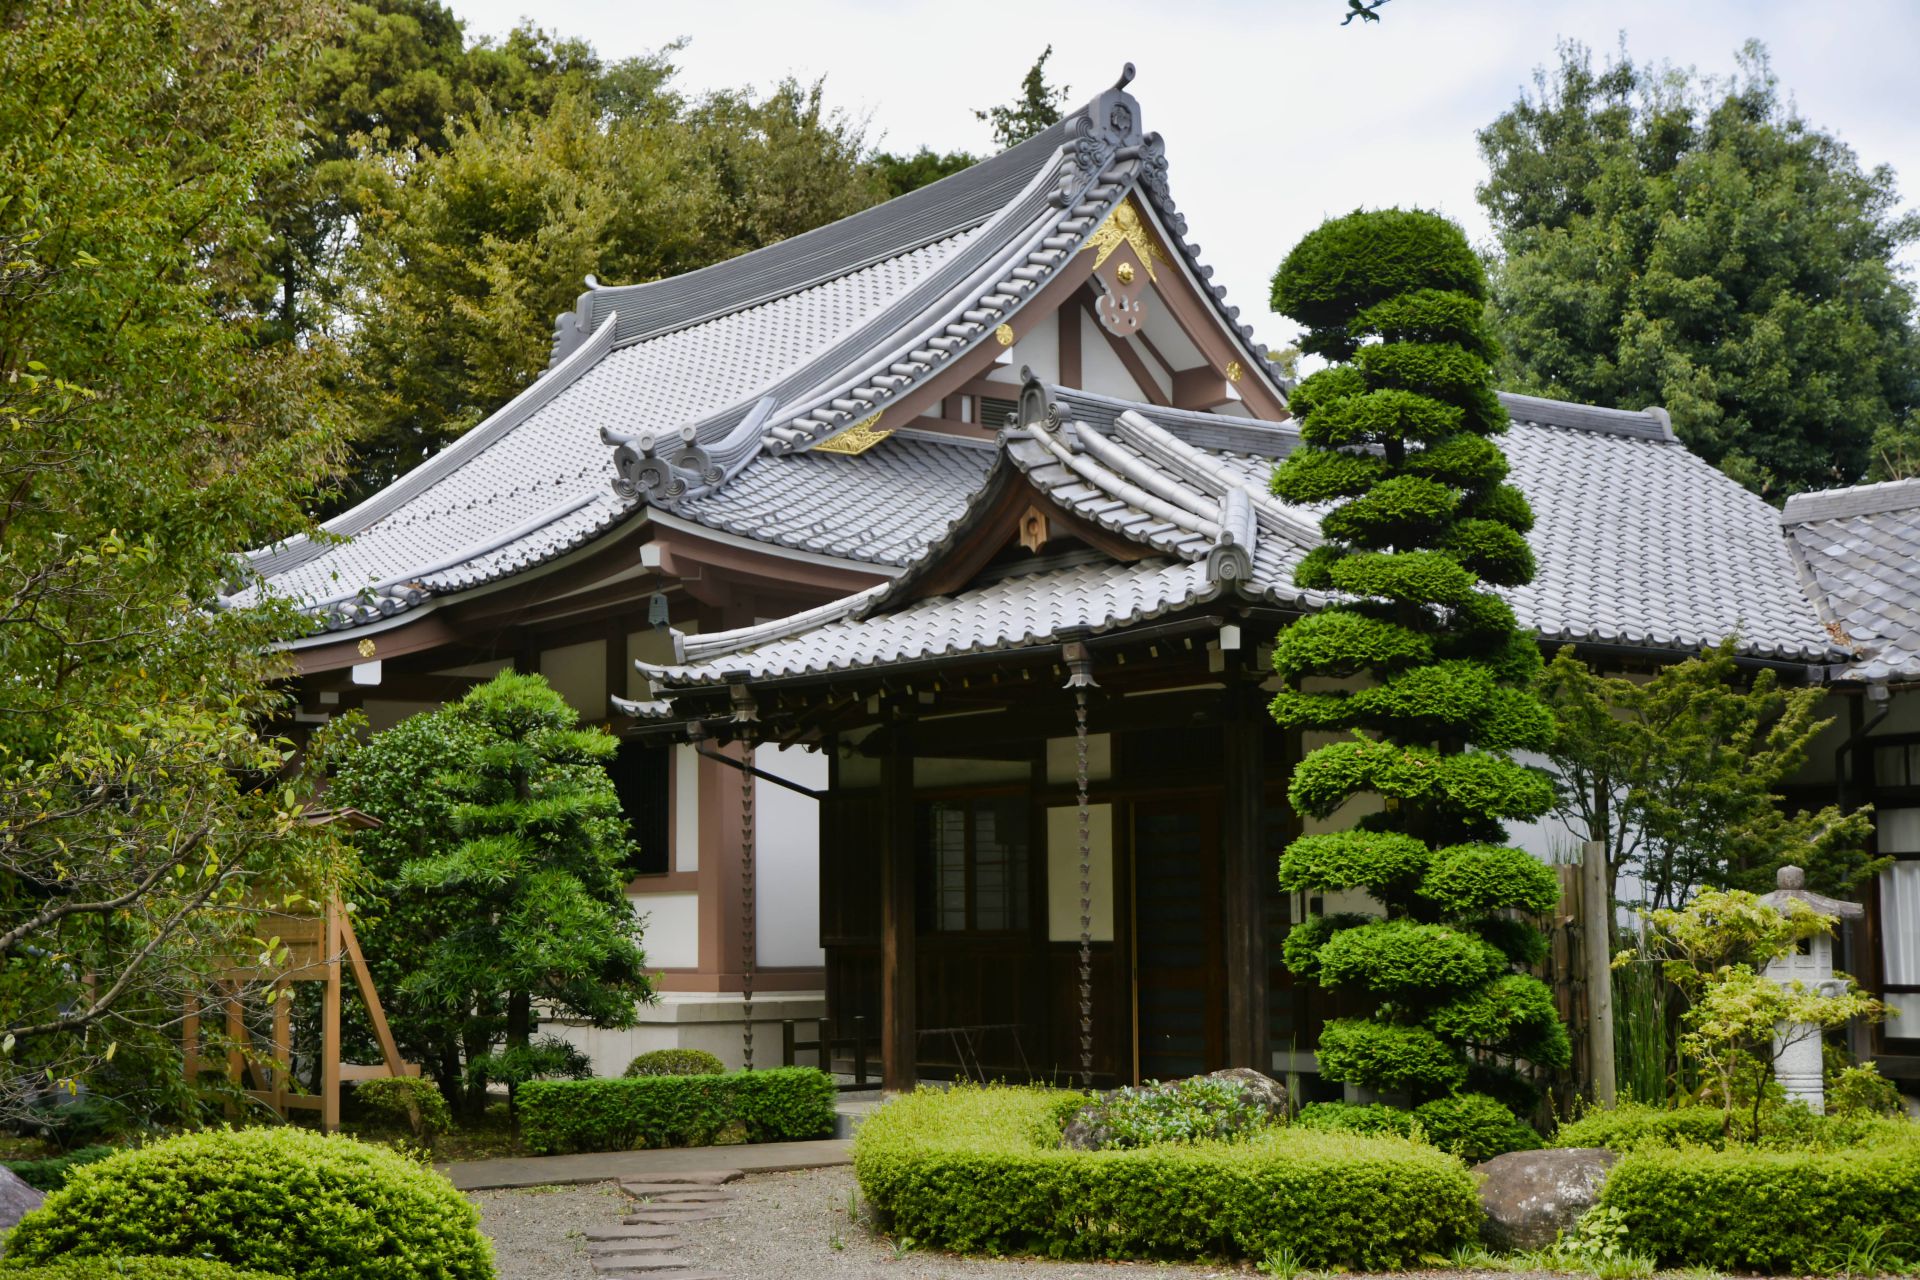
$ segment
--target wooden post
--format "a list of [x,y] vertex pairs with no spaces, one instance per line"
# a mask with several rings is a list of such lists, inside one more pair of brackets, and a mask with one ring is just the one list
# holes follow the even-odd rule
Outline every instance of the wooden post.
[[901,723],[887,726],[891,739],[881,765],[882,841],[881,855],[882,1085],[887,1091],[911,1091],[917,1080],[917,1052],[915,934],[916,901],[913,808],[913,760],[911,743]]
[[286,1099],[292,1092],[292,1058],[291,1035],[292,985],[283,977],[274,984],[273,1033],[274,1064],[271,1070],[271,1084],[274,1097],[271,1104],[276,1112],[284,1116],[286,1109]]
[[1606,845],[1598,840],[1584,843],[1581,866],[1581,893],[1583,917],[1581,921],[1582,957],[1581,972],[1586,988],[1589,1019],[1588,1036],[1588,1065],[1595,1103],[1612,1107],[1617,1097],[1614,1052],[1613,998],[1611,976],[1612,913],[1608,882]]
[[1229,706],[1224,729],[1225,790],[1221,825],[1227,1009],[1227,1065],[1270,1072],[1269,964],[1262,875],[1277,875],[1277,868],[1266,866],[1263,799],[1264,751],[1263,712],[1258,689],[1235,686],[1228,688]]
[[330,898],[325,908],[322,932],[322,960],[325,972],[322,1012],[322,1071],[320,1097],[321,1127],[323,1133],[334,1133],[339,1127],[341,1096],[341,1060],[342,934],[340,926],[340,907],[337,898]]

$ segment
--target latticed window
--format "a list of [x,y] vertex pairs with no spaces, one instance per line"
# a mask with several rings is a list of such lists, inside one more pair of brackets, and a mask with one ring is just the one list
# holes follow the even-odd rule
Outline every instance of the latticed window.
[[1029,847],[1027,806],[1024,797],[1006,796],[934,801],[918,806],[918,927],[925,932],[1003,932],[1025,930],[1029,916]]

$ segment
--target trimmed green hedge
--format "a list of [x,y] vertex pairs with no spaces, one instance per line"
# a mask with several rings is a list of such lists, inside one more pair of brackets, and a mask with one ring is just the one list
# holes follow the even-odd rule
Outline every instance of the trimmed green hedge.
[[816,1069],[798,1067],[717,1075],[654,1076],[576,1081],[537,1081],[522,1085],[518,1093],[522,1136],[530,1150],[542,1154],[706,1145],[719,1141],[751,1143],[815,1139],[833,1135],[837,1092],[832,1079]]
[[1603,1184],[1601,1204],[1620,1210],[1634,1252],[1653,1254],[1662,1263],[1799,1274],[1858,1269],[1862,1264],[1852,1251],[1878,1247],[1873,1270],[1890,1270],[1920,1262],[1920,1128],[1905,1122],[1891,1122],[1876,1129],[1870,1145],[1843,1150],[1808,1152],[1639,1145],[1624,1155]]
[[38,1265],[0,1264],[0,1273],[8,1280],[286,1280],[267,1272],[237,1270],[225,1264],[198,1259],[152,1257],[65,1259]]
[[5,1167],[30,1186],[40,1191],[49,1193],[62,1187],[73,1170],[107,1158],[119,1152],[121,1148],[99,1145],[78,1148],[60,1155],[37,1159],[5,1162]]
[[1660,1108],[1624,1101],[1614,1108],[1590,1110],[1575,1120],[1562,1124],[1553,1137],[1554,1147],[1603,1147],[1623,1152],[1642,1145],[1682,1146],[1687,1145],[1718,1147],[1723,1143],[1726,1125],[1725,1114],[1718,1108],[1700,1107]]
[[669,1048],[650,1051],[636,1056],[630,1063],[623,1074],[628,1077],[668,1075],[672,1076],[689,1075],[724,1074],[725,1066],[716,1055],[702,1050],[683,1048]]
[[289,1127],[192,1133],[126,1152],[74,1171],[64,1186],[22,1219],[6,1239],[8,1262],[17,1265],[93,1257],[158,1256],[211,1259],[306,1280],[495,1280],[490,1244],[478,1229],[478,1211],[442,1176],[384,1147]]
[[1099,1258],[1262,1257],[1285,1248],[1307,1264],[1379,1269],[1413,1264],[1475,1237],[1481,1217],[1473,1179],[1459,1159],[1405,1140],[1274,1127],[1244,1142],[1183,1144],[1091,1152],[1060,1149],[1061,1094],[1035,1087],[958,1087],[946,1092],[925,1090],[891,1101],[863,1124],[855,1139],[855,1170],[863,1194],[897,1240],[941,1249]]

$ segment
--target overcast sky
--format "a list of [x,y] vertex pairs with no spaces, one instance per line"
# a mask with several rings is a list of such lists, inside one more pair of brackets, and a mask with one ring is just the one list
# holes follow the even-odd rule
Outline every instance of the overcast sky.
[[990,137],[971,109],[1008,101],[1040,48],[1053,44],[1052,77],[1082,102],[1134,61],[1145,127],[1165,136],[1172,190],[1204,255],[1261,339],[1276,347],[1293,339],[1292,327],[1266,312],[1267,279],[1289,246],[1324,217],[1364,206],[1419,204],[1455,216],[1478,242],[1489,234],[1473,194],[1484,173],[1474,134],[1510,104],[1564,37],[1610,52],[1624,35],[1633,56],[1725,74],[1745,39],[1765,42],[1782,85],[1810,121],[1851,143],[1866,165],[1892,165],[1909,208],[1920,198],[1920,4],[1910,0],[1501,0],[1389,0],[1378,23],[1339,25],[1344,0],[1129,0],[957,4],[949,0],[827,0],[678,3],[611,0],[450,0],[473,36],[504,33],[525,16],[554,31],[587,38],[609,59],[640,53],[685,35],[680,88],[690,91],[824,77],[828,102],[867,122],[870,136],[889,149],[988,150]]

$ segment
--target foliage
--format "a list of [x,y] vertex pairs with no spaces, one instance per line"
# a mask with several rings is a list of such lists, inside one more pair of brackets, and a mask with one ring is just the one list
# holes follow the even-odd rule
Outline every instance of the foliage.
[[1468,1093],[1430,1100],[1413,1113],[1430,1143],[1473,1164],[1513,1151],[1538,1149],[1542,1144],[1539,1137],[1529,1126],[1520,1121],[1506,1105],[1483,1094]]
[[7,1238],[8,1260],[36,1263],[82,1256],[153,1255],[206,1258],[309,1280],[359,1280],[372,1275],[402,1280],[490,1280],[495,1274],[489,1244],[478,1228],[478,1212],[440,1175],[382,1147],[290,1127],[192,1133],[129,1151],[75,1172],[66,1185],[25,1217]]
[[18,1266],[0,1263],[0,1273],[12,1280],[279,1280],[283,1278],[259,1270],[239,1270],[218,1262],[189,1258],[147,1257],[117,1257],[61,1259],[42,1264]]
[[1159,1144],[1216,1141],[1243,1141],[1269,1126],[1271,1118],[1265,1107],[1231,1080],[1196,1077],[1167,1083],[1122,1087],[1102,1095],[1081,1109],[1082,1116],[1100,1139],[1100,1149],[1145,1147]]
[[1639,1146],[1622,1156],[1602,1186],[1601,1205],[1618,1211],[1636,1248],[1651,1252],[1663,1263],[1703,1264],[1728,1270],[1807,1274],[1838,1268],[1863,1244],[1880,1248],[1883,1265],[1872,1270],[1894,1270],[1920,1263],[1920,1241],[1911,1236],[1911,1224],[1920,1221],[1920,1136],[1911,1125],[1883,1126],[1872,1144],[1822,1152]]
[[662,95],[653,107],[611,117],[592,92],[564,90],[539,111],[515,112],[493,103],[451,123],[439,148],[370,147],[353,170],[357,239],[342,259],[353,406],[367,427],[358,449],[361,491],[376,488],[471,427],[531,383],[548,365],[555,314],[572,310],[586,276],[639,282],[675,275],[766,245],[865,208],[884,197],[882,178],[864,162],[861,129],[824,105],[821,86],[787,81],[763,99],[745,92],[719,93],[688,103]]
[[[1505,848],[1503,820],[1536,817],[1552,804],[1551,784],[1506,753],[1546,747],[1552,720],[1529,687],[1540,664],[1533,640],[1517,630],[1511,608],[1491,590],[1531,580],[1530,513],[1490,438],[1508,423],[1491,385],[1483,267],[1457,226],[1432,213],[1389,209],[1329,220],[1296,244],[1273,278],[1272,305],[1306,325],[1300,349],[1336,361],[1298,384],[1291,399],[1303,443],[1273,474],[1273,492],[1292,502],[1334,503],[1321,522],[1326,541],[1297,567],[1298,586],[1340,594],[1332,605],[1280,632],[1273,661],[1286,686],[1271,706],[1282,726],[1353,734],[1313,750],[1296,768],[1289,795],[1297,813],[1336,820],[1357,797],[1379,796],[1385,807],[1335,832],[1298,838],[1281,857],[1281,886],[1301,893],[1363,889],[1386,908],[1384,920],[1303,923],[1287,941],[1286,960],[1296,974],[1375,998],[1371,1020],[1333,1019],[1323,1032],[1319,1064],[1330,1079],[1428,1097],[1460,1087],[1469,1052],[1565,1066],[1571,1049],[1538,980],[1511,971],[1514,959],[1540,949],[1513,936],[1532,927],[1507,919],[1482,936],[1485,922],[1513,911],[1544,912],[1559,898],[1554,875],[1523,851]],[[1356,678],[1361,688],[1309,692],[1309,681]]]
[[1610,1108],[1594,1108],[1560,1126],[1552,1138],[1555,1147],[1604,1147],[1623,1152],[1643,1144],[1720,1146],[1727,1138],[1725,1114],[1718,1108],[1687,1106],[1668,1109],[1640,1102],[1623,1101]]
[[1380,1104],[1316,1103],[1303,1108],[1295,1123],[1310,1129],[1408,1137],[1427,1142],[1474,1164],[1510,1151],[1537,1149],[1541,1144],[1539,1137],[1502,1102],[1482,1094],[1468,1093],[1433,1099],[1410,1112]]
[[1655,909],[1676,907],[1703,886],[1763,891],[1773,887],[1777,867],[1790,862],[1807,870],[1809,888],[1840,897],[1860,887],[1883,865],[1864,854],[1871,828],[1867,809],[1793,812],[1780,794],[1830,720],[1820,715],[1826,694],[1817,687],[1784,689],[1771,669],[1745,676],[1735,664],[1737,637],[1729,637],[1693,659],[1662,667],[1649,681],[1600,676],[1567,648],[1560,651],[1541,676],[1539,691],[1554,715],[1555,735],[1548,753],[1561,784],[1556,809],[1570,828],[1607,846],[1610,886],[1625,872],[1644,885],[1645,905]]
[[1700,1147],[1718,1149],[1750,1148],[1791,1151],[1836,1151],[1880,1144],[1915,1132],[1904,1119],[1890,1119],[1882,1113],[1830,1111],[1823,1116],[1770,1091],[1763,1107],[1758,1138],[1746,1127],[1729,1129],[1722,1108],[1690,1101],[1668,1108],[1626,1101],[1608,1109],[1594,1108],[1560,1126],[1551,1145],[1563,1147],[1601,1146],[1621,1152],[1648,1145],[1676,1148]]
[[961,151],[938,153],[923,145],[915,152],[905,155],[883,152],[873,156],[871,164],[884,185],[886,198],[894,198],[956,174],[979,162],[980,157]]
[[1053,51],[1050,43],[1028,70],[1022,81],[1020,93],[1010,104],[975,111],[976,118],[990,125],[996,147],[1005,150],[1021,143],[1059,122],[1070,91],[1069,86],[1051,86],[1045,78],[1045,66]]
[[924,1090],[895,1100],[863,1124],[854,1140],[855,1171],[862,1191],[884,1228],[916,1246],[953,1250],[1105,1258],[1267,1257],[1283,1249],[1312,1265],[1342,1264],[1371,1270],[1406,1265],[1474,1236],[1481,1218],[1472,1179],[1456,1158],[1411,1142],[1273,1126],[1243,1142],[1176,1144],[1108,1151],[1062,1150],[1049,1137],[1059,1096],[1044,1089],[964,1086],[947,1091]]
[[538,1154],[707,1145],[717,1141],[756,1142],[811,1140],[833,1134],[837,1093],[832,1078],[812,1068],[779,1068],[717,1075],[681,1076],[661,1075],[573,1081],[533,1082],[521,1088],[522,1134],[529,1149]]
[[304,527],[302,504],[327,484],[341,456],[338,417],[319,387],[331,361],[325,344],[267,355],[256,344],[262,320],[237,280],[266,232],[250,201],[264,174],[297,152],[299,122],[288,106],[289,85],[325,18],[318,3],[84,1],[60,5],[5,5],[0,25],[0,435],[0,903],[0,1118],[37,1125],[192,1116],[198,1098],[181,1069],[176,1028],[182,1007],[224,960],[276,950],[257,908],[299,906],[333,880],[339,853],[328,834],[301,821],[313,789],[266,721],[283,703],[270,682],[286,669],[276,645],[303,630],[290,609],[210,609],[219,593],[245,582],[231,552]]
[[504,672],[459,700],[376,735],[342,762],[332,794],[336,801],[380,815],[386,823],[366,844],[368,870],[375,878],[364,945],[394,977],[391,1014],[397,1036],[421,1048],[444,1093],[477,1105],[487,1078],[513,1083],[567,1067],[534,1041],[535,1005],[604,1026],[631,1026],[637,1002],[652,997],[622,871],[631,853],[614,786],[602,766],[615,744],[604,732],[578,728],[577,715],[540,677]]
[[1411,1111],[1378,1103],[1318,1102],[1304,1106],[1293,1122],[1298,1126],[1314,1130],[1418,1138],[1423,1131]]
[[1896,1116],[1905,1114],[1905,1104],[1899,1088],[1891,1081],[1881,1076],[1875,1062],[1846,1066],[1826,1081],[1826,1113],[1843,1118],[1878,1116]]
[[369,1115],[392,1124],[405,1126],[417,1141],[429,1142],[436,1136],[452,1128],[452,1114],[445,1097],[432,1081],[418,1077],[391,1077],[358,1082],[354,1089],[354,1099]]
[[3,1166],[28,1185],[43,1192],[50,1192],[61,1188],[74,1170],[117,1154],[119,1148],[102,1145],[93,1145],[38,1159],[6,1161]]
[[540,1036],[525,1044],[508,1044],[503,1049],[468,1059],[467,1073],[471,1097],[483,1096],[485,1085],[506,1084],[512,1093],[520,1085],[536,1079],[587,1079],[593,1074],[591,1057],[560,1036]]
[[722,1074],[725,1070],[724,1064],[717,1056],[702,1050],[682,1048],[671,1048],[646,1052],[634,1057],[623,1074],[628,1077],[669,1075],[673,1076]]
[[1835,974],[1839,990],[1824,993],[1797,980],[1783,984],[1763,975],[1764,965],[1791,954],[1803,941],[1832,933],[1834,920],[1791,898],[1780,911],[1743,891],[1706,890],[1683,909],[1648,912],[1649,950],[1666,958],[1664,975],[1690,1003],[1682,1016],[1681,1054],[1709,1079],[1730,1131],[1735,1106],[1750,1100],[1752,1137],[1759,1138],[1765,1084],[1772,1072],[1777,1030],[1785,1024],[1802,1028],[1797,1034],[1816,1036],[1856,1019],[1880,1017],[1885,1006],[1858,990],[1844,974]]
[[1746,45],[1730,78],[1702,77],[1620,55],[1596,71],[1586,47],[1568,42],[1556,68],[1536,72],[1535,85],[1478,136],[1490,172],[1478,195],[1499,239],[1492,305],[1503,349],[1502,386],[1621,409],[1664,404],[1682,441],[1736,479],[1776,501],[1791,492],[1854,483],[1875,463],[1911,449],[1920,394],[1920,342],[1914,330],[1914,298],[1899,257],[1920,235],[1920,217],[1903,211],[1891,168],[1865,169],[1845,142],[1809,124],[1783,94],[1761,45]]

